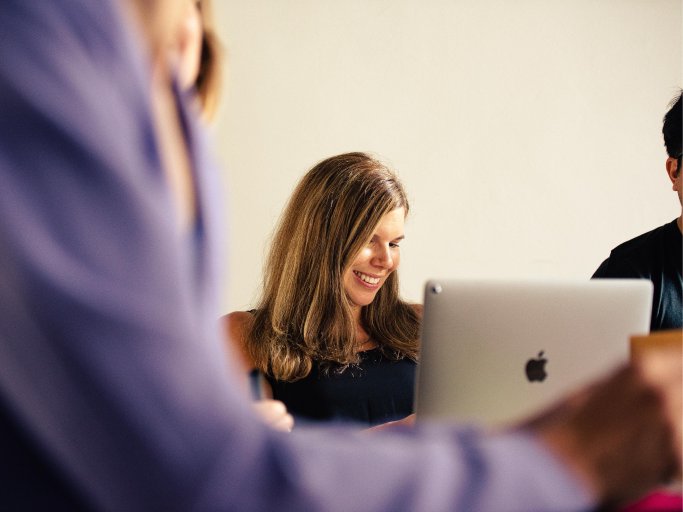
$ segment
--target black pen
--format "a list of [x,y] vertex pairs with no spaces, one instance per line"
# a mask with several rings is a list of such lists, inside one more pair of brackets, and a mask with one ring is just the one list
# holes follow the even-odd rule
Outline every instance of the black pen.
[[249,386],[251,395],[253,400],[262,400],[262,374],[258,369],[254,369],[249,372]]

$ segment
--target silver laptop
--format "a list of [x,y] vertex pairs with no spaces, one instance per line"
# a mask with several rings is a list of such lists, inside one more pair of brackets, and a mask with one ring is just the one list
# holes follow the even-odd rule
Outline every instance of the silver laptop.
[[653,290],[651,281],[630,279],[576,280],[474,280],[445,279],[428,281],[425,287],[422,345],[416,385],[416,410],[418,420],[448,418],[497,425],[520,419],[573,389],[603,375],[618,364],[629,359],[629,336],[648,333]]

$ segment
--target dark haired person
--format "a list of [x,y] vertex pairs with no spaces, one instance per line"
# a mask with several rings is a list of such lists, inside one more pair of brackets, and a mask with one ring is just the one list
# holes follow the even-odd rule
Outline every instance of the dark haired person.
[[285,433],[273,431],[258,420],[236,384],[236,366],[226,359],[220,331],[217,292],[221,225],[216,210],[220,202],[199,129],[177,87],[167,54],[183,14],[184,0],[68,0],[3,0],[0,4],[0,352],[0,510],[183,511],[499,511],[577,511],[626,502],[680,471],[681,359],[665,353],[623,368],[520,425],[491,432],[445,425],[368,436],[341,429]]
[[674,329],[683,327],[683,281],[682,277],[683,211],[681,163],[682,159],[682,104],[683,92],[672,100],[671,107],[664,117],[662,130],[666,149],[668,155],[665,166],[669,178],[682,206],[682,211],[678,218],[666,224],[623,243],[612,250],[609,256],[593,274],[592,278],[639,278],[650,279],[654,285],[654,293],[651,320],[651,331]]

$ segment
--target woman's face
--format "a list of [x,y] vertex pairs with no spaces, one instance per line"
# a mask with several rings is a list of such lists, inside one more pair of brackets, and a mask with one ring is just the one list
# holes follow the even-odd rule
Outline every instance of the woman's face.
[[400,261],[400,252],[399,243],[404,237],[404,228],[405,212],[404,208],[400,207],[384,215],[379,222],[375,229],[371,239],[359,252],[350,266],[344,273],[344,288],[348,297],[355,306],[365,306],[371,303],[389,275],[398,268]]

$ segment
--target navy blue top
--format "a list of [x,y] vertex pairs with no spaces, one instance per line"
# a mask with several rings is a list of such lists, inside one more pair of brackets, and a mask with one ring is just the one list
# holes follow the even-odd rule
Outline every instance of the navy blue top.
[[360,352],[360,362],[342,370],[331,368],[326,371],[321,370],[319,363],[315,361],[311,372],[303,379],[293,382],[280,381],[267,377],[273,391],[273,397],[285,403],[289,411],[299,420],[354,422],[371,426],[403,418],[413,412],[413,400],[416,363],[408,358],[393,360],[384,356],[379,348]]

